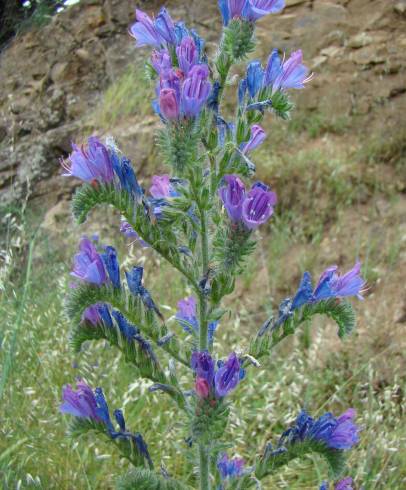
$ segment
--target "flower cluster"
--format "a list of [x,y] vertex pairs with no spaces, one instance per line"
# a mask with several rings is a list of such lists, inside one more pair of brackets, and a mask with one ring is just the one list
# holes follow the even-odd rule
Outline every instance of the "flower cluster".
[[198,116],[209,97],[212,85],[209,79],[209,67],[204,61],[204,42],[195,31],[190,31],[181,23],[174,23],[167,11],[163,7],[155,20],[139,10],[136,11],[137,22],[130,29],[131,34],[137,39],[137,46],[150,45],[157,49],[152,52],[151,64],[159,77],[156,89],[157,99],[154,104],[155,109],[165,121],[176,121],[182,118],[192,119]]
[[148,462],[152,467],[152,461],[146,444],[140,433],[133,434],[127,430],[122,410],[115,410],[113,415],[120,429],[116,430],[112,422],[108,406],[102,388],[97,388],[93,391],[84,381],[80,380],[77,383],[77,390],[75,391],[70,384],[64,386],[62,394],[62,398],[63,402],[60,406],[60,411],[81,419],[87,419],[101,426],[112,439],[123,439],[131,441]]
[[246,192],[245,186],[241,179],[235,175],[228,175],[224,177],[225,185],[219,189],[219,194],[230,219],[234,224],[241,224],[248,230],[254,230],[267,221],[273,215],[273,207],[277,201],[276,193],[270,191],[267,185],[260,182],[255,183],[250,190]]
[[339,450],[346,450],[350,449],[359,442],[359,427],[353,422],[356,415],[355,409],[350,408],[336,419],[331,413],[327,413],[315,420],[303,409],[296,420],[295,425],[283,433],[277,446],[281,447],[288,446],[306,440],[310,440],[322,442],[329,448]]
[[223,19],[223,23],[227,26],[232,19],[241,19],[250,22],[254,22],[267,15],[280,12],[285,7],[285,0],[218,0],[219,6]]
[[231,480],[235,478],[238,478],[245,474],[244,465],[245,467],[245,462],[243,458],[229,458],[225,452],[219,455],[217,462],[217,468],[219,472],[221,480]]
[[[347,477],[337,482],[334,486],[334,490],[353,490],[353,480],[351,477]],[[320,490],[329,490],[329,485],[327,482],[323,482],[319,489]]]
[[231,353],[226,361],[218,361],[216,370],[215,364],[210,354],[204,351],[200,352],[197,351],[192,354],[191,365],[196,374],[195,388],[197,395],[201,398],[206,398],[210,397],[223,398],[236,388],[239,383],[245,376],[245,370],[243,369],[240,361],[235,353]]
[[246,73],[246,77],[240,82],[239,89],[239,102],[242,106],[247,98],[250,104],[251,104],[259,94],[266,93],[271,95],[279,91],[284,91],[290,89],[299,89],[304,88],[304,85],[312,79],[312,75],[309,75],[309,69],[303,63],[303,58],[302,51],[298,50],[292,53],[290,57],[285,61],[281,60],[277,49],[274,49],[269,57],[265,70],[259,60],[255,60],[249,63]]
[[353,268],[343,275],[338,275],[338,266],[335,265],[328,268],[322,273],[315,288],[313,289],[310,272],[305,272],[303,276],[297,292],[294,297],[291,304],[291,310],[294,310],[308,303],[313,303],[332,298],[341,298],[355,296],[362,300],[363,298],[362,294],[365,288],[366,284],[365,280],[360,276],[361,267],[361,263],[357,261]]
[[[192,335],[198,335],[199,331],[199,322],[197,318],[197,302],[195,297],[191,296],[183,299],[179,301],[177,305],[178,309],[176,313],[176,318],[179,323],[186,332]],[[208,340],[210,344],[213,342],[213,337],[218,325],[218,321],[214,321],[209,323],[208,328]]]

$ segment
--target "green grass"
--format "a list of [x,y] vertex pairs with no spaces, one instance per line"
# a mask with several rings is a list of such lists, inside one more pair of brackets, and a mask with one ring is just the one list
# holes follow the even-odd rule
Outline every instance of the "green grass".
[[130,65],[123,72],[107,89],[103,95],[101,102],[92,118],[95,124],[98,128],[107,129],[111,128],[129,117],[136,117],[141,121],[147,114],[152,114],[152,110],[150,102],[151,96],[151,89],[146,79],[144,64],[142,60]]

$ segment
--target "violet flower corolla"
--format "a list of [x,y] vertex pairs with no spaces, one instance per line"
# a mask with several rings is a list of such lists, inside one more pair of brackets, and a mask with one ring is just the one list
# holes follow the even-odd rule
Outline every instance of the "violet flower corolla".
[[[192,335],[197,335],[199,331],[199,322],[197,316],[197,302],[195,297],[191,296],[183,299],[179,301],[177,305],[178,309],[176,313],[176,318],[177,320],[184,330],[186,332]],[[208,341],[210,345],[213,342],[214,334],[217,328],[219,321],[214,321],[208,323]]]
[[360,274],[361,268],[361,264],[358,260],[352,269],[343,275],[341,277],[337,272],[339,268],[335,265],[328,268],[322,273],[313,293],[314,302],[335,297],[342,297],[355,296],[362,300],[363,298],[362,294],[365,288],[366,282]]
[[251,22],[254,22],[267,15],[280,12],[285,7],[285,0],[219,0],[218,2],[223,20],[223,24],[227,26],[232,19],[240,19]]
[[153,208],[153,212],[156,217],[159,218],[162,216],[162,209],[169,204],[168,199],[179,195],[174,186],[169,175],[166,174],[162,175],[154,175],[152,178],[152,184],[149,190],[152,197],[149,201]]
[[245,471],[244,469],[245,463],[244,459],[236,457],[230,459],[226,453],[219,454],[217,461],[217,468],[219,472],[221,480],[225,481],[223,480],[238,478],[244,475]]
[[136,46],[140,47],[149,45],[158,48],[165,44],[165,40],[157,29],[156,24],[146,13],[136,8],[136,22],[131,26],[129,31],[131,36],[136,39]]
[[[353,480],[351,477],[347,477],[337,482],[334,486],[334,490],[353,490]],[[320,490],[329,490],[329,486],[328,482],[323,482],[319,489]]]
[[108,148],[99,141],[98,137],[93,136],[88,139],[87,144],[80,147],[75,144],[72,144],[73,151],[69,156],[67,160],[61,160],[61,165],[65,171],[64,176],[71,176],[76,177],[85,182],[90,183],[96,181],[103,183],[110,183],[114,177],[112,160]]
[[133,228],[127,221],[123,220],[120,225],[120,232],[127,238],[133,239],[134,241],[138,241],[140,245],[144,248],[149,248],[149,244],[143,240]]
[[244,154],[248,154],[249,152],[253,151],[263,144],[267,136],[263,128],[259,125],[253,125],[251,128],[251,136],[248,142],[244,143],[241,148],[241,152]]
[[339,450],[347,450],[351,448],[359,442],[359,428],[354,422],[356,414],[355,410],[350,408],[339,417],[334,417],[331,413],[327,413],[315,420],[303,409],[296,420],[295,425],[283,433],[279,441],[279,447],[307,440],[311,440],[323,442],[328,448]]
[[234,175],[228,175],[224,177],[225,185],[219,189],[219,195],[231,221],[236,224],[241,223],[246,229],[250,231],[255,229],[266,222],[273,215],[273,208],[277,201],[276,193],[270,191],[268,186],[260,182],[255,183],[247,194],[244,184],[238,176]]
[[74,262],[73,269],[71,273],[72,276],[84,282],[100,286],[108,281],[108,278],[102,256],[98,253],[96,248],[88,238],[85,237],[81,239],[79,246],[79,252],[74,257]]
[[273,208],[277,201],[276,193],[269,191],[269,187],[259,182],[254,184],[246,196],[242,205],[242,220],[246,228],[250,230],[253,230],[266,223],[273,213]]
[[192,353],[191,362],[191,367],[195,372],[198,380],[204,380],[207,384],[210,394],[219,399],[223,398],[233,391],[245,375],[245,370],[243,369],[240,361],[235,353],[231,353],[226,361],[217,362],[217,369],[216,371],[214,362],[210,354],[205,351],[196,351]]

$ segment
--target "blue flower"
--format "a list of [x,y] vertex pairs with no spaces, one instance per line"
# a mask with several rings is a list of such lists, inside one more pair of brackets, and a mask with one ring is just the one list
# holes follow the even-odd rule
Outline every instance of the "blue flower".
[[128,286],[131,293],[135,296],[140,297],[144,305],[147,309],[152,310],[163,320],[163,317],[159,310],[155,304],[149,292],[142,284],[143,271],[143,267],[135,267],[129,272],[125,272]]
[[120,275],[120,271],[119,264],[117,258],[117,254],[115,248],[108,245],[105,249],[105,253],[101,255],[103,261],[111,282],[114,288],[119,289],[121,288]]
[[217,467],[221,478],[224,482],[224,480],[238,478],[244,474],[244,470],[245,462],[243,458],[236,458],[230,459],[226,453],[223,453],[219,455],[217,462]]
[[339,267],[335,266],[332,266],[328,268],[322,273],[313,293],[314,301],[318,301],[334,297],[341,297],[356,296],[360,299],[363,299],[362,293],[367,282],[360,276],[361,263],[357,261],[353,268],[345,274],[341,276],[337,273]]
[[327,413],[315,420],[309,416],[307,412],[303,410],[299,415],[294,426],[287,430],[281,437],[279,443],[279,447],[287,444],[292,444],[306,439],[324,442],[327,447],[332,449],[343,450],[347,450],[351,448],[359,442],[359,427],[352,421],[355,417],[356,413],[354,409],[349,409],[336,419],[331,413]]
[[304,272],[301,282],[295,296],[294,297],[291,304],[291,310],[293,311],[298,308],[299,308],[305,304],[309,303],[312,298],[313,294],[313,288],[312,283],[311,276],[309,272]]
[[120,311],[114,310],[112,314],[118,326],[121,333],[127,341],[131,341],[139,334],[139,330],[136,326],[129,323],[122,313]]
[[248,92],[251,98],[254,98],[263,86],[264,75],[264,71],[261,64],[260,60],[255,60],[250,62],[247,68],[246,81]]

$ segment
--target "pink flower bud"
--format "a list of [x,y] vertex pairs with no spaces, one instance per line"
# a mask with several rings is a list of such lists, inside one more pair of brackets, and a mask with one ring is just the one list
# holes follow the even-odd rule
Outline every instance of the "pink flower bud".
[[159,105],[161,113],[164,118],[168,120],[173,120],[178,119],[179,115],[179,106],[175,90],[170,88],[165,88],[160,91]]
[[207,398],[209,394],[209,386],[207,382],[204,378],[198,377],[196,379],[195,386],[195,390],[198,396],[202,398]]

